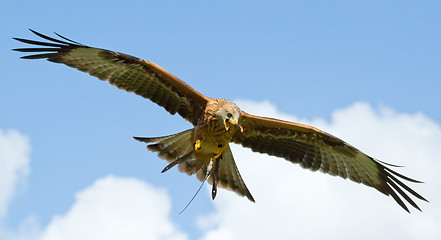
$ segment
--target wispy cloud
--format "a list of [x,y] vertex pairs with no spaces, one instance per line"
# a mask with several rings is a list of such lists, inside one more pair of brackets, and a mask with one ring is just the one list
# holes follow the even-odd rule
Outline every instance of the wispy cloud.
[[[9,239],[16,238],[16,234],[8,231],[3,225],[3,221],[7,214],[9,204],[19,189],[20,183],[24,183],[30,171],[30,145],[28,137],[15,130],[4,130],[0,129],[0,239]],[[20,231],[26,232],[28,224],[23,223],[23,227]]]

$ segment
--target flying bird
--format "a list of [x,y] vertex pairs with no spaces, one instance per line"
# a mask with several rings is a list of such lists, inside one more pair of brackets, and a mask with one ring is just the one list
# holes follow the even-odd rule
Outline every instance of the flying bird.
[[198,92],[181,80],[154,63],[122,53],[87,46],[54,33],[61,39],[49,37],[30,29],[37,36],[47,40],[43,42],[19,38],[13,38],[23,43],[35,45],[31,48],[19,48],[14,51],[33,53],[21,58],[28,59],[45,59],[52,62],[61,63],[87,73],[128,92],[132,92],[156,103],[173,115],[177,113],[192,124],[193,128],[171,135],[160,137],[133,137],[139,141],[148,143],[147,148],[169,163],[163,170],[164,172],[177,165],[179,170],[190,175],[195,174],[200,181],[208,181],[212,186],[212,199],[216,196],[218,186],[232,191],[241,196],[245,196],[254,203],[254,199],[244,182],[235,163],[229,144],[233,142],[254,151],[282,158],[293,163],[297,163],[303,168],[321,172],[351,180],[371,187],[386,195],[391,196],[404,209],[409,212],[408,208],[401,198],[416,209],[421,210],[408,194],[426,202],[426,199],[403,183],[403,180],[416,183],[420,182],[398,173],[390,168],[395,166],[372,158],[337,137],[311,126],[264,117],[254,116],[243,111],[234,103],[225,99],[207,97]]

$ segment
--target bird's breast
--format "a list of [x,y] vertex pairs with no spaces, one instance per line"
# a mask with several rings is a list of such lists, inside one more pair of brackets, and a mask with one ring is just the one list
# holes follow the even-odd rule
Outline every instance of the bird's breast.
[[197,127],[196,133],[195,140],[200,139],[204,146],[210,146],[210,148],[218,148],[228,144],[231,140],[235,132],[235,128],[230,128],[228,132],[225,129],[225,125],[218,121],[214,120],[212,121],[208,121],[204,124]]

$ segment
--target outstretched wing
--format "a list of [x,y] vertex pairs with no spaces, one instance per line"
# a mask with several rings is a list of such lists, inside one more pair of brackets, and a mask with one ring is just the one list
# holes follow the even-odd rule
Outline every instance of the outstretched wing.
[[378,161],[367,155],[343,141],[327,133],[310,126],[289,122],[274,119],[255,116],[242,112],[239,122],[243,128],[243,132],[236,135],[233,139],[234,142],[250,148],[254,151],[284,158],[294,163],[298,163],[304,168],[314,171],[319,170],[334,176],[338,175],[343,178],[348,178],[356,182],[361,183],[374,188],[387,195],[391,195],[400,206],[409,212],[408,208],[398,195],[400,195],[409,203],[414,207],[421,211],[417,205],[403,190],[422,200],[428,201],[397,178],[400,178],[412,182],[420,182],[404,176],[392,170],[384,165],[392,165]]
[[37,46],[33,48],[26,48],[12,49],[16,51],[38,53],[34,55],[23,56],[22,58],[29,59],[46,59],[53,62],[61,63],[87,73],[100,79],[106,81],[119,88],[136,94],[151,100],[166,109],[169,113],[173,114],[177,113],[190,122],[195,125],[199,117],[202,113],[206,105],[208,98],[196,91],[184,82],[152,62],[146,61],[132,56],[117,52],[86,46],[57,34],[62,40],[52,38],[31,30],[34,34],[50,42],[43,42],[17,38],[13,38],[21,42]]

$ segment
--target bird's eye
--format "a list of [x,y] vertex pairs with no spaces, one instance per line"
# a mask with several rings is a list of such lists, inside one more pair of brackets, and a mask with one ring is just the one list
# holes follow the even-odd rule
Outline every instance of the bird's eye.
[[229,112],[228,111],[227,116],[228,118],[232,118],[234,116]]

